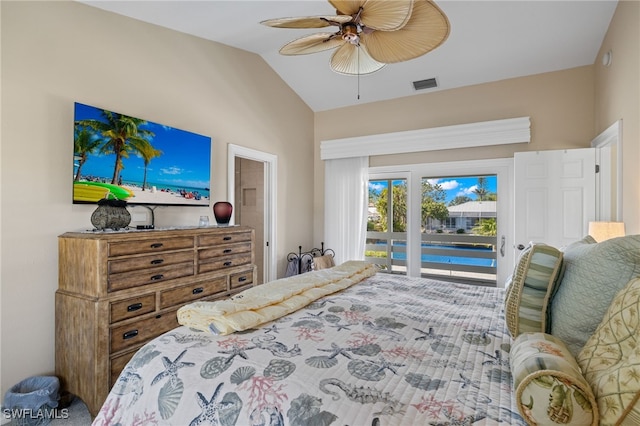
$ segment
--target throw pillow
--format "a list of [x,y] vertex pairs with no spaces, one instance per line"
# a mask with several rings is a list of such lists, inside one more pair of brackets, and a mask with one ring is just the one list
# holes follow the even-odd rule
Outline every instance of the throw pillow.
[[567,425],[594,426],[598,425],[598,408],[592,390],[583,376],[577,363],[562,341],[546,333],[522,333],[515,339],[510,352],[510,364],[518,409],[523,418],[531,425],[563,424]]
[[578,355],[577,360],[593,390],[598,404],[601,417],[601,425],[640,425],[640,278],[634,278],[616,295],[599,326]]
[[547,332],[547,310],[551,293],[554,289],[557,278],[561,269],[563,255],[561,251],[551,246],[532,242],[522,253],[512,276],[505,299],[505,316],[508,329],[513,338],[524,332]]
[[640,234],[606,240],[598,243],[590,237],[568,246],[565,250],[563,259],[564,267],[564,275],[551,304],[551,314],[552,318],[551,333],[563,341],[575,357],[600,323],[616,293],[628,283],[630,279],[640,275]]

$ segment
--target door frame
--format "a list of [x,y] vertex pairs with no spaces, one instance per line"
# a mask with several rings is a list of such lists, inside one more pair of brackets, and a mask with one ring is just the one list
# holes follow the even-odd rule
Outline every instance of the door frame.
[[[601,221],[622,221],[623,202],[622,197],[623,182],[622,175],[623,154],[622,149],[622,119],[615,122],[591,141],[591,147],[596,148],[596,162],[600,167],[596,180],[596,195],[597,199],[596,214],[596,220]],[[612,152],[614,148],[616,151],[615,170],[611,170],[609,166],[613,163]],[[616,193],[612,195],[607,188],[616,187]],[[611,217],[611,207],[615,205],[615,217]]]
[[264,167],[264,201],[265,205],[264,212],[264,239],[265,245],[264,250],[263,269],[263,282],[267,282],[275,280],[277,276],[277,266],[275,253],[277,253],[276,240],[277,184],[277,156],[272,154],[233,144],[228,144],[228,167],[227,188],[228,198],[231,203],[235,205],[235,163],[236,158],[242,158],[263,163]]

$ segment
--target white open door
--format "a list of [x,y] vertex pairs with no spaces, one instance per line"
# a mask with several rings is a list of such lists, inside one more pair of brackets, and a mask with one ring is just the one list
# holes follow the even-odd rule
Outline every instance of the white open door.
[[515,153],[514,158],[515,203],[514,217],[515,257],[531,241],[544,243],[560,248],[587,235],[588,222],[595,220],[596,202],[596,154],[594,148],[542,151]]

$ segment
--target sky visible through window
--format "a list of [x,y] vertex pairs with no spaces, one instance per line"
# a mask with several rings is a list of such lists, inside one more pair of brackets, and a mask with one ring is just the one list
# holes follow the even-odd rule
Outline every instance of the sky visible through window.
[[[466,176],[462,177],[454,177],[436,178],[428,179],[431,184],[439,184],[446,193],[446,201],[447,205],[450,201],[459,196],[466,196],[473,200],[477,199],[476,195],[473,191],[478,187],[478,176]],[[369,190],[374,192],[379,193],[387,187],[387,180],[371,180],[369,183]],[[485,176],[487,189],[490,192],[497,193],[497,178],[494,174],[489,176]],[[401,180],[393,180],[394,184]]]

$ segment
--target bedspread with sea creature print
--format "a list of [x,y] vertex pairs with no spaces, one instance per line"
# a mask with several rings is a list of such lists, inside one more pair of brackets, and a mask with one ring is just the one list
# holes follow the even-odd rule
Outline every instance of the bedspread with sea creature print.
[[525,425],[515,406],[508,358],[511,340],[506,329],[503,310],[504,290],[379,273],[345,290],[319,299],[302,309],[256,328],[223,336],[192,330],[183,326],[166,333],[142,347],[123,370],[95,420],[93,425],[290,425],[294,426],[335,425]]

